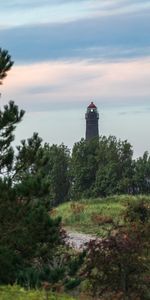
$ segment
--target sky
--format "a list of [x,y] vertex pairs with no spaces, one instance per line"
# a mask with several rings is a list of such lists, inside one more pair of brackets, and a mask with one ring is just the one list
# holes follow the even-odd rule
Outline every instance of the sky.
[[1,106],[13,99],[20,109],[25,109],[26,113],[23,120],[19,125],[16,131],[16,144],[19,144],[20,140],[31,137],[33,132],[38,132],[45,142],[59,144],[63,143],[71,149],[74,143],[85,137],[85,115],[86,109],[90,102],[94,101],[99,111],[99,127],[100,135],[113,135],[122,140],[128,140],[133,147],[135,158],[143,155],[144,151],[150,151],[150,24],[150,0],[144,0],[29,0],[0,0],[0,47],[9,51],[15,64],[0,88],[1,95],[0,102]]

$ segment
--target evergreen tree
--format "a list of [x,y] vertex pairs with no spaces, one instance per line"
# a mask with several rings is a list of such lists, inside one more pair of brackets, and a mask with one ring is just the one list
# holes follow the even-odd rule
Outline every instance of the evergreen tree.
[[94,139],[90,141],[86,141],[82,139],[80,142],[75,144],[73,148],[71,164],[72,176],[72,197],[78,199],[82,197],[92,197],[105,196],[116,193],[128,193],[132,189],[132,185],[134,170],[134,166],[132,157],[133,153],[131,145],[126,141],[122,141],[118,140],[113,136],[106,137],[102,136],[98,139]]
[[16,125],[22,120],[24,113],[23,109],[19,111],[17,104],[16,106],[13,101],[10,101],[9,104],[4,106],[4,110],[0,110],[0,175],[4,176],[8,176],[12,170],[12,166],[14,161],[14,151],[11,145],[11,144],[14,139],[14,131],[16,127]]
[[150,193],[150,157],[147,151],[145,152],[144,152],[143,156],[138,158],[135,162],[134,165],[135,165],[134,172],[133,183],[133,188],[135,193],[143,193],[147,194]]
[[[29,140],[29,148],[26,155],[24,155],[22,160],[22,151],[26,150],[25,143],[23,144],[18,157],[16,159],[12,146],[12,142],[14,139],[14,131],[18,123],[23,119],[24,111],[19,109],[12,100],[8,105],[4,105],[4,110],[0,109],[0,267],[0,284],[13,283],[21,279],[23,283],[26,275],[33,274],[36,270],[36,274],[44,274],[45,271],[50,272],[47,268],[48,264],[52,261],[57,247],[62,241],[61,227],[60,218],[55,219],[51,219],[45,207],[42,202],[36,202],[30,201],[29,193],[25,196],[23,191],[26,189],[24,177],[20,175],[18,178],[18,182],[22,185],[22,189],[19,194],[16,186],[15,177],[19,170],[19,174],[25,174],[28,168],[29,173],[35,175],[37,171],[37,165],[32,172],[32,166],[34,166],[37,149],[40,149],[41,143],[41,139],[35,134],[34,138]],[[13,64],[7,51],[0,50],[0,80],[7,76],[7,72]],[[31,278],[31,284],[33,284],[33,278]],[[40,157],[40,150],[37,159]],[[41,186],[38,186],[40,192]],[[37,282],[34,281],[35,286]]]
[[80,199],[83,195],[83,197],[87,197],[92,196],[93,192],[93,188],[95,183],[96,174],[98,165],[97,164],[97,154],[99,147],[99,142],[97,138],[89,141],[87,141],[83,139],[79,142],[74,145],[72,153],[71,164],[72,185],[71,194],[72,198]]
[[0,84],[2,84],[2,80],[7,76],[7,73],[11,68],[13,64],[13,60],[12,62],[11,57],[8,52],[8,51],[1,48],[0,49]]
[[63,144],[59,146],[55,145],[50,146],[46,143],[42,146],[42,139],[35,132],[32,137],[26,141],[25,140],[21,141],[21,145],[17,147],[18,151],[16,158],[14,181],[17,190],[19,195],[27,196],[31,198],[40,199],[51,206],[63,202],[68,199],[69,188],[70,184],[69,173],[69,161],[70,157],[68,148],[63,145]]

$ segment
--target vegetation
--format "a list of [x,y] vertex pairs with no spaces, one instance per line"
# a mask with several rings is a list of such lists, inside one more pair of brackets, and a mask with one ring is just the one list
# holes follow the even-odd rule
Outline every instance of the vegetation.
[[[46,181],[47,172],[43,173],[45,153],[47,149],[45,145],[41,147],[41,139],[35,134],[27,143],[23,141],[16,154],[11,145],[14,138],[14,131],[16,126],[22,119],[24,114],[24,110],[20,110],[11,100],[8,105],[5,105],[3,110],[0,110],[0,197],[0,218],[1,222],[0,227],[0,284],[6,284],[18,282],[26,286],[34,287],[40,285],[43,280],[51,273],[50,268],[47,272],[47,267],[53,260],[54,255],[57,249],[63,242],[63,234],[61,228],[60,217],[54,220],[50,218],[49,213],[45,204],[48,191],[45,187],[43,182]],[[6,51],[0,51],[1,79],[5,77],[12,64],[11,58]],[[38,186],[39,180],[39,173],[41,170],[42,185],[43,189]],[[37,172],[37,157],[40,157],[42,162]],[[56,162],[53,169],[55,170]],[[53,172],[55,177],[57,174]],[[40,188],[40,193],[37,189]]]
[[62,204],[53,210],[52,209],[52,214],[56,216],[61,216],[62,220],[64,226],[69,229],[74,230],[85,233],[94,234],[94,235],[103,236],[107,235],[107,232],[113,228],[118,225],[122,225],[124,223],[123,216],[127,210],[128,204],[137,205],[139,201],[143,199],[146,203],[150,203],[150,196],[133,196],[125,195],[119,196],[115,195],[117,196],[113,196],[105,198],[89,199],[85,199],[78,201],[69,202]]
[[99,299],[115,299],[126,300],[135,299],[146,300],[150,299],[150,238],[149,234],[150,226],[150,209],[149,204],[142,200],[133,204],[129,204],[124,216],[125,221],[123,226],[119,226],[110,232],[106,238],[99,240],[90,241],[88,247],[84,267],[82,273],[84,278],[86,279],[89,286],[89,290],[93,296],[99,296]]
[[7,73],[11,68],[13,64],[13,60],[12,62],[11,57],[8,52],[9,51],[0,48],[0,84],[2,84],[2,80],[7,76]]
[[150,158],[147,152],[137,160],[133,160],[133,152],[132,147],[129,142],[117,140],[114,136],[107,137],[102,136],[98,139],[94,139],[91,141],[86,141],[83,139],[74,145],[72,153],[71,163],[72,185],[71,193],[72,199],[89,198],[101,197],[117,194],[148,194],[150,191]]
[[22,139],[21,144],[17,148],[18,151],[15,160],[13,180],[17,193],[19,197],[28,197],[33,200],[34,199],[38,199],[42,202],[43,200],[48,209],[49,208],[63,202],[68,199],[68,195],[69,191],[70,183],[68,166],[69,162],[69,150],[63,144],[59,146],[55,145],[50,146],[46,143],[42,146],[42,140],[37,133],[34,133],[33,136],[26,141]]
[[54,294],[54,293],[48,291],[40,290],[28,290],[28,291],[21,287],[17,286],[0,286],[0,299],[3,300],[27,300],[25,299],[32,300],[69,300],[73,300],[73,298],[67,295]]
[[[11,100],[0,112],[0,240],[0,296],[1,300],[10,299],[43,299],[67,299],[67,296],[58,296],[49,291],[62,292],[73,290],[79,294],[84,284],[88,289],[88,293],[99,299],[115,299],[126,300],[135,299],[146,300],[150,299],[149,291],[150,287],[150,239],[149,235],[150,225],[150,213],[149,196],[137,195],[150,193],[150,158],[147,152],[137,160],[133,160],[133,153],[131,145],[126,141],[121,141],[112,136],[96,138],[89,142],[82,140],[74,145],[72,155],[63,144],[59,146],[55,145],[43,144],[41,139],[36,132],[27,141],[22,140],[15,152],[12,146],[15,128],[22,119],[25,113]],[[61,225],[77,230],[98,235],[104,238],[91,241],[84,252],[77,253],[65,245],[65,233]],[[0,49],[0,85],[6,76],[13,63],[7,51]],[[12,285],[16,283],[23,287],[27,290]],[[46,290],[31,290],[43,287]],[[67,199],[72,201],[64,203]],[[81,201],[81,197],[87,199]],[[118,196],[123,193],[127,195]],[[3,286],[9,284],[13,286]]]
[[150,227],[148,226],[140,228],[137,226],[133,226],[129,228],[118,229],[115,235],[111,235],[101,241],[91,241],[88,246],[87,256],[85,262],[84,275],[89,284],[89,291],[95,296],[109,295],[110,299],[145,299],[149,299],[150,295],[149,290],[150,286],[149,277],[150,268],[149,251],[150,242],[148,236]]

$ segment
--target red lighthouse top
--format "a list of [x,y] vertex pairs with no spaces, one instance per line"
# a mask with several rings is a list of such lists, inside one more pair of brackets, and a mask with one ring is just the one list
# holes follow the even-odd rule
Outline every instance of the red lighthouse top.
[[89,109],[93,109],[97,108],[93,102],[92,101],[88,107]]

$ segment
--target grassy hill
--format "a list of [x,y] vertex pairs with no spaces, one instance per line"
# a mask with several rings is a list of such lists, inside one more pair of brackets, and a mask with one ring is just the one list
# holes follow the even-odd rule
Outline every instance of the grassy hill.
[[135,196],[123,195],[121,196],[114,196],[105,198],[91,199],[83,199],[79,201],[69,202],[63,204],[53,210],[52,213],[53,216],[61,216],[62,218],[63,226],[69,229],[80,232],[91,234],[95,234],[99,236],[103,236],[107,233],[105,232],[114,226],[113,225],[118,223],[123,225],[123,216],[128,205],[132,201],[137,202],[139,199],[143,199],[145,201],[150,203],[150,196]]

